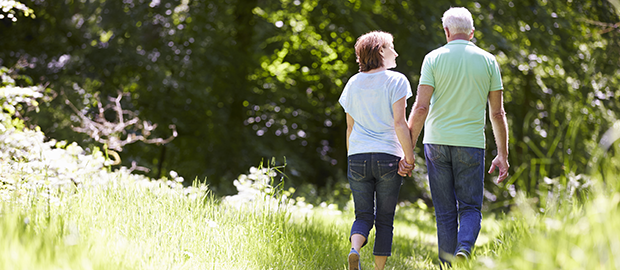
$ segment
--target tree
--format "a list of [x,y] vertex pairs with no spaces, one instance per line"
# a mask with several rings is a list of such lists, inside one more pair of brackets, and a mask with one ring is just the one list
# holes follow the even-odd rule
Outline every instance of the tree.
[[[337,101],[347,79],[357,71],[353,46],[357,37],[371,30],[383,30],[393,33],[399,54],[397,71],[406,74],[415,89],[423,55],[445,43],[441,23],[442,13],[451,6],[465,6],[474,14],[476,30],[474,43],[498,56],[503,74],[506,104],[510,126],[512,177],[507,186],[497,186],[487,179],[488,200],[510,202],[512,190],[521,189],[534,194],[542,187],[539,183],[545,176],[565,182],[572,175],[583,173],[590,162],[589,156],[602,134],[618,116],[617,88],[620,47],[616,23],[620,21],[610,2],[597,0],[553,2],[543,0],[466,2],[441,0],[430,2],[409,1],[241,0],[128,0],[123,1],[36,1],[29,4],[37,17],[16,23],[4,20],[0,27],[2,47],[0,58],[6,66],[20,65],[36,83],[48,83],[47,94],[55,99],[41,106],[42,113],[28,115],[49,137],[78,141],[86,146],[97,144],[91,137],[73,132],[72,127],[80,125],[75,113],[64,101],[69,100],[83,116],[94,117],[107,104],[106,97],[123,93],[122,108],[136,113],[140,118],[163,127],[174,125],[179,135],[166,145],[131,144],[125,146],[121,154],[124,166],[134,162],[154,169],[149,176],[158,177],[173,169],[188,179],[206,179],[219,194],[233,191],[231,180],[262,160],[274,157],[282,164],[286,156],[288,183],[298,186],[304,182],[327,188],[346,183],[345,116]],[[406,185],[402,199],[412,199],[423,196],[426,179],[418,177],[415,185]],[[168,138],[173,131],[164,128],[153,131],[153,137]],[[495,145],[489,132],[487,136],[489,158]],[[115,121],[112,113],[106,115],[107,121]]]

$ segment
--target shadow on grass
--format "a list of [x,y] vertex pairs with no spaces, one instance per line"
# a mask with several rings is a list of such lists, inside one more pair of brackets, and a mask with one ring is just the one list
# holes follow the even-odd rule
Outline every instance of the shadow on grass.
[[[266,244],[258,247],[253,256],[260,256],[255,261],[262,261],[263,267],[277,269],[347,269],[347,256],[350,250],[349,236],[351,225],[354,219],[352,214],[339,215],[329,215],[315,214],[306,218],[298,218],[287,224],[282,237],[262,239]],[[395,232],[392,250],[392,255],[387,262],[386,269],[438,269],[437,256],[434,229],[434,219],[427,219],[430,224],[425,224],[422,220],[406,222],[408,218],[402,217],[395,227]],[[373,229],[369,236],[369,242],[360,252],[363,269],[374,269],[374,257],[372,253],[375,240],[375,230]],[[431,214],[419,213],[425,216]],[[423,211],[416,208],[414,211]],[[416,224],[420,224],[419,228]]]

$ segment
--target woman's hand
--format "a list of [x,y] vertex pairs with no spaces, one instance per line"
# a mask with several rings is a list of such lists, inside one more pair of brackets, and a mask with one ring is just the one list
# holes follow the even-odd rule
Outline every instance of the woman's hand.
[[409,164],[404,160],[406,159],[401,159],[399,163],[399,167],[398,174],[404,177],[407,176],[411,177],[412,176],[412,172],[415,167],[415,164]]

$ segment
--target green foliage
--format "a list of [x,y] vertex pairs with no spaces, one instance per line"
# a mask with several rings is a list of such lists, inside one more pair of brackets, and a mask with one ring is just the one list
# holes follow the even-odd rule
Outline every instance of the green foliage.
[[4,0],[0,2],[0,20],[4,21],[9,20],[13,22],[17,21],[17,11],[21,11],[24,16],[29,17],[34,19],[35,17],[34,11],[22,3],[18,1],[12,0],[10,1]]
[[[501,16],[501,24],[487,26],[488,20],[481,20],[481,40],[493,47],[502,66],[504,77],[506,109],[511,116],[509,120],[511,132],[511,163],[515,171],[508,185],[513,183],[521,190],[534,194],[543,177],[558,177],[563,186],[567,184],[571,175],[585,173],[591,165],[589,157],[595,149],[602,134],[618,117],[617,83],[620,75],[617,71],[618,61],[610,61],[610,56],[620,54],[617,31],[609,31],[599,24],[619,21],[618,16],[611,11],[609,3],[600,1],[572,2],[522,1],[500,5],[489,6],[489,16]],[[518,16],[505,16],[508,9],[517,11]],[[502,36],[499,40],[493,40],[498,33]]]
[[[388,1],[264,0],[156,1],[130,0],[126,1],[36,1],[29,4],[37,18],[0,24],[3,49],[0,53],[0,64],[20,69],[33,80],[32,84],[47,84],[45,95],[51,99],[40,104],[41,113],[27,112],[29,125],[38,125],[49,137],[78,142],[87,150],[99,146],[92,138],[72,131],[79,121],[65,102],[69,99],[86,117],[97,115],[98,97],[117,96],[117,90],[129,95],[122,103],[124,109],[138,113],[140,118],[163,126],[176,125],[179,136],[167,145],[132,144],[123,149],[121,166],[129,167],[132,162],[154,169],[147,175],[158,178],[174,169],[188,179],[206,179],[217,194],[234,193],[233,179],[263,158],[286,157],[288,184],[300,190],[322,190],[316,194],[331,194],[345,186],[346,153],[344,113],[336,101],[347,79],[357,71],[353,46],[357,37],[371,30],[384,30],[394,34],[396,50],[400,53],[397,70],[407,75],[415,88],[423,55],[445,43],[441,22],[442,13],[451,6],[464,6],[472,11],[475,21],[475,44],[499,57],[504,81],[506,107],[510,128],[511,177],[505,185],[498,186],[488,177],[486,187],[490,210],[514,204],[512,193],[520,190],[537,197],[546,177],[566,186],[572,177],[585,173],[593,165],[591,156],[602,135],[618,118],[620,47],[617,25],[620,20],[613,6],[617,1],[486,0],[477,2],[440,0],[431,2]],[[419,173],[410,185],[405,185],[401,198],[414,201],[420,198],[428,199],[423,162],[419,162]],[[489,127],[487,161],[492,160],[494,145]],[[152,133],[154,137],[168,138],[170,131],[160,128]]]
[[31,84],[32,80],[28,76],[18,75],[16,72],[5,67],[0,67],[0,99],[2,110],[2,116],[3,128],[0,129],[5,132],[7,128],[16,127],[14,128],[21,129],[24,125],[22,118],[24,113],[28,111],[39,111],[37,98],[41,98],[43,95],[41,94],[42,90],[40,86],[21,87],[16,85],[16,80],[22,80]]

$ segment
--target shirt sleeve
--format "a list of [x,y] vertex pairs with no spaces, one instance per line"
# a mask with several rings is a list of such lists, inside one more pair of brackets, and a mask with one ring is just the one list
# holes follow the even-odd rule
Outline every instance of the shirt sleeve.
[[435,80],[432,68],[432,58],[429,53],[424,58],[421,71],[421,75],[419,81],[419,85],[428,85],[434,87],[435,87]]
[[348,114],[348,107],[349,107],[347,102],[348,100],[348,96],[349,82],[347,82],[339,99],[339,102],[341,106],[342,106],[346,114],[347,112]]
[[392,97],[391,104],[393,104],[399,100],[404,97],[407,99],[411,97],[413,95],[410,83],[407,78],[403,74],[399,74],[399,76],[393,92],[392,93]]
[[493,58],[491,69],[491,82],[490,91],[495,91],[504,89],[503,88],[503,84],[502,82],[500,69],[498,64],[495,58]]

